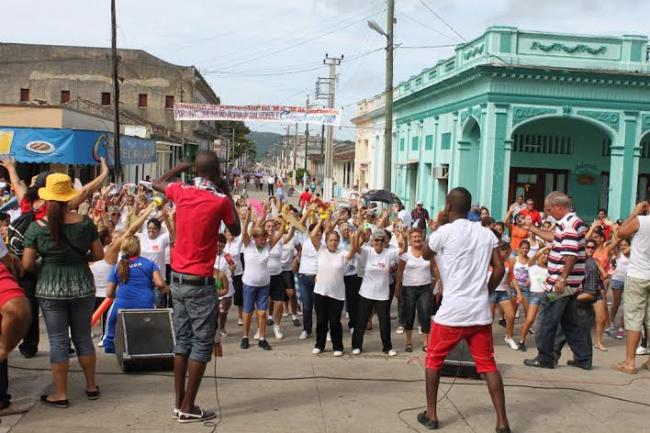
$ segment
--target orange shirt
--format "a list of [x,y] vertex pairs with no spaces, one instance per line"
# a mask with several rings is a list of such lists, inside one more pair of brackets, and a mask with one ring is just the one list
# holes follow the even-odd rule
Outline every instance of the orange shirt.
[[508,226],[510,234],[511,240],[510,244],[513,251],[517,251],[522,240],[526,239],[528,236],[528,231],[516,225],[512,224]]

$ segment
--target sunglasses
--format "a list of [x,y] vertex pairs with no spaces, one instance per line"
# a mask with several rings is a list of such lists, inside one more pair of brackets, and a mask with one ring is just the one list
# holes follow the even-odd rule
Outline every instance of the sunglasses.
[[587,249],[594,249],[597,248],[593,245],[588,245],[584,248]]
[[386,240],[383,238],[376,238],[378,239],[374,239],[373,242],[383,242]]

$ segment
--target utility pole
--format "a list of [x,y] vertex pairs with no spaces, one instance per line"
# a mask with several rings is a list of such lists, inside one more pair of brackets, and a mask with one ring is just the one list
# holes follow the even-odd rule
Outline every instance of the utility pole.
[[[307,185],[307,164],[308,158],[309,136],[309,124],[305,122],[305,151],[304,160],[303,183],[303,187],[304,189]],[[307,95],[306,100],[306,109],[309,109],[309,95]]]
[[290,152],[291,140],[290,129],[290,125],[287,125],[286,141],[283,147],[284,147],[285,151],[285,158],[283,161],[283,171],[288,171],[289,165],[290,156],[291,150]]
[[[182,121],[180,122],[181,140],[181,153],[183,154],[185,151],[185,147],[184,126],[184,122]],[[183,83],[181,77],[180,86],[180,100],[181,104],[183,102],[184,92]]]
[[293,164],[292,181],[295,186],[297,186],[296,172],[297,160],[298,137],[298,123],[296,123],[295,126],[295,138],[293,152]]
[[116,39],[116,0],[111,0],[111,38],[112,44],[111,49],[112,71],[113,93],[113,114],[114,130],[113,134],[114,152],[114,174],[115,182],[119,184],[122,178],[121,165],[120,142],[120,127],[119,104],[119,98],[120,92],[119,87],[118,64],[119,60],[117,52]]
[[[327,140],[325,152],[325,173],[323,185],[323,198],[327,201],[333,199],[333,139],[334,129],[332,125],[327,125]],[[329,66],[329,96],[328,104],[329,108],[334,108],[335,100],[336,67],[342,63],[343,55],[339,58],[335,57],[330,57],[326,54],[324,61],[324,64]]]
[[386,78],[385,101],[385,117],[384,158],[384,189],[391,191],[392,151],[392,139],[393,97],[393,77],[394,47],[394,0],[388,0],[387,21],[387,36],[386,59]]

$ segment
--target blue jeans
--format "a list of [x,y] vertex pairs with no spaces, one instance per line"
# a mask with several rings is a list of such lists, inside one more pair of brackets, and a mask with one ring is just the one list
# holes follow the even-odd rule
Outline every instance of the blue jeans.
[[546,298],[542,301],[540,314],[537,319],[539,324],[535,339],[538,350],[538,361],[545,366],[554,367],[556,362],[555,343],[559,325],[563,328],[566,340],[574,354],[574,359],[578,364],[592,365],[592,350],[590,334],[590,328],[585,329],[585,320],[580,318],[582,314],[579,310],[579,303],[574,296],[566,296],[551,302]]
[[254,310],[266,312],[268,308],[269,297],[270,289],[270,285],[262,286],[250,286],[244,283],[243,286],[243,312],[248,313],[252,313]]
[[153,302],[144,303],[142,302],[126,302],[118,297],[111,306],[108,317],[106,328],[106,332],[103,339],[103,345],[105,353],[115,353],[115,347],[114,343],[117,321],[119,310],[124,309],[151,309],[155,307]]
[[[576,301],[577,307],[577,314],[576,316],[580,325],[586,334],[587,342],[590,348],[592,347],[591,330],[594,320],[594,315],[593,304],[590,302],[584,302]],[[557,331],[554,344],[555,358],[557,363],[561,356],[561,352],[564,345],[567,341],[566,335],[562,327],[560,326]],[[582,365],[592,367],[591,358],[588,363],[584,363],[584,361],[580,361]]]
[[303,311],[303,328],[308,334],[312,334],[312,315],[314,303],[314,297],[315,275],[303,274],[298,275],[302,293]]
[[63,363],[69,360],[70,334],[78,356],[81,357],[91,355],[95,353],[90,324],[95,304],[95,295],[70,299],[54,299],[38,298],[47,330],[50,347],[50,363]]
[[217,317],[218,295],[213,285],[190,285],[173,282],[171,287],[173,304],[173,318],[175,334],[175,342],[174,353],[188,357],[192,360],[205,363],[209,362],[212,355],[217,324]]

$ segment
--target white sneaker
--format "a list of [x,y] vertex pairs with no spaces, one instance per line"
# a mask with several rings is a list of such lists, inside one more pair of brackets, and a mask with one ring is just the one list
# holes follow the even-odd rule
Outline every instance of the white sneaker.
[[345,314],[345,319],[349,319],[349,314],[347,311]]
[[243,326],[243,321],[240,317],[237,322],[238,327],[239,326]]
[[227,334],[226,330],[220,330],[219,333],[220,331],[220,336],[224,338],[227,337],[228,333]]
[[509,345],[512,350],[519,350],[519,346],[515,341],[513,338],[508,338],[507,335],[504,339],[505,343]]
[[422,328],[421,326],[418,326],[418,331],[419,335],[423,335]]
[[342,352],[344,351],[334,351],[333,354],[334,357],[342,357],[344,353]]
[[353,334],[354,332],[354,328],[350,328],[349,330],[350,334]]
[[396,334],[404,334],[405,331],[403,326],[398,326],[396,329]]
[[99,347],[103,347],[103,338],[102,341],[101,339],[97,345]]
[[352,354],[355,355],[359,355],[361,352],[361,350],[357,348],[356,348],[352,350]]
[[650,355],[650,348],[642,347],[644,346],[638,346],[636,350],[636,355]]
[[274,325],[273,327],[275,338],[279,340],[284,338],[284,336],[279,325]]
[[331,336],[329,331],[327,334],[326,340],[327,339],[328,342],[331,342]]
[[321,349],[317,348],[313,348],[312,350],[312,354],[314,355],[318,355],[322,353]]
[[282,317],[288,317],[288,313],[287,312],[283,312]]
[[300,340],[304,340],[310,337],[311,336],[307,333],[308,332],[303,330],[300,335],[299,338]]
[[391,349],[388,351],[388,355],[391,356],[395,356],[397,355],[397,351],[393,349]]
[[260,338],[260,334],[259,329],[258,329],[255,334],[254,337],[255,340],[259,340]]

